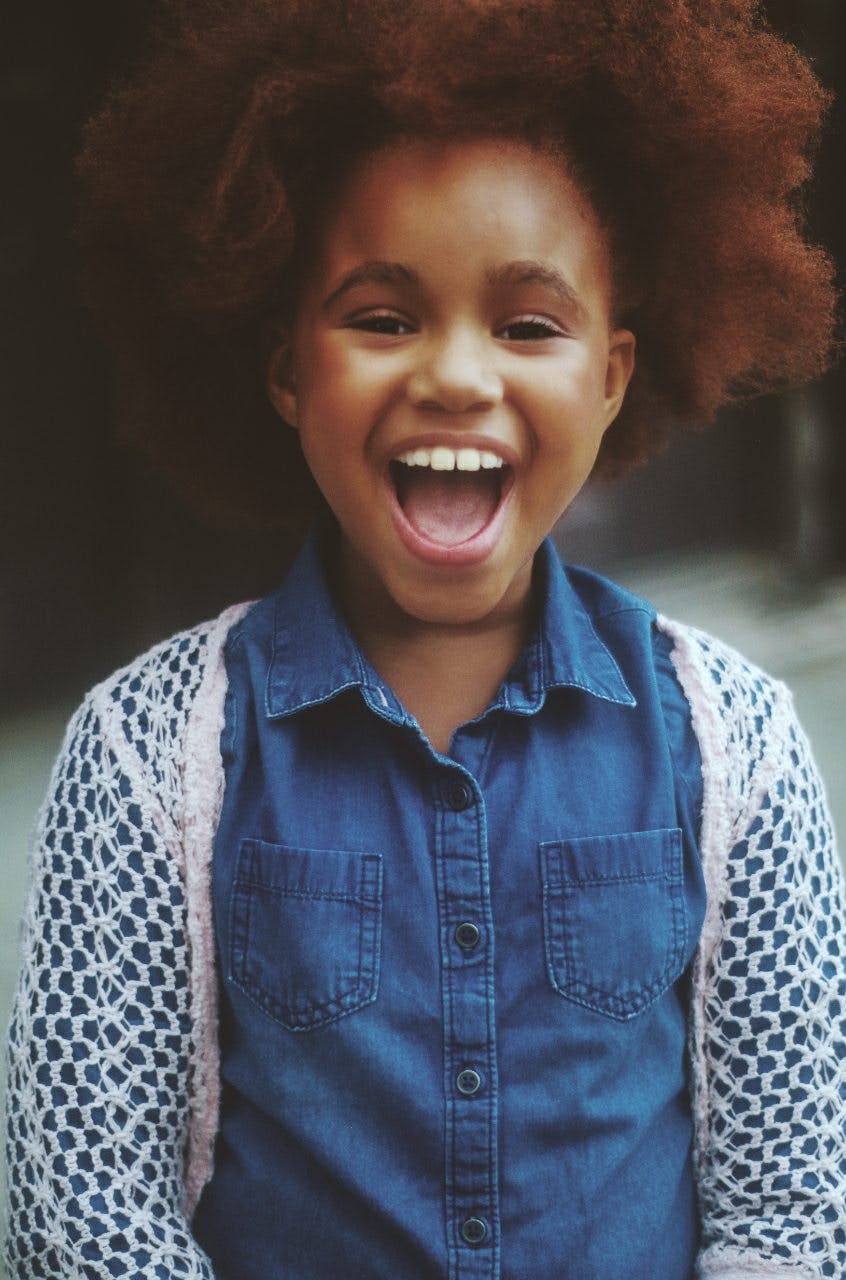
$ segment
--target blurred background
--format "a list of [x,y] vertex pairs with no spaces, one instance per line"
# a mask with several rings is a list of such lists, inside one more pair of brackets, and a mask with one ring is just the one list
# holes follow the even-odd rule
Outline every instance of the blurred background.
[[[116,439],[118,392],[112,367],[78,302],[71,169],[81,124],[97,104],[106,82],[131,61],[143,38],[149,0],[34,0],[5,9],[0,60],[0,141],[4,192],[0,207],[0,863],[0,1021],[5,1025],[14,977],[29,832],[69,713],[91,684],[162,636],[275,586],[285,555],[271,538],[206,528],[195,520]],[[842,841],[846,834],[846,445],[843,432],[844,373],[842,369],[806,391],[734,410],[710,431],[681,438],[646,470],[614,486],[591,486],[560,525],[558,538],[564,557],[610,573],[668,613],[713,631],[790,684],[820,762]],[[845,262],[844,67],[846,8],[842,0],[769,0],[770,20],[811,54],[824,81],[840,93],[809,204],[814,235]]]

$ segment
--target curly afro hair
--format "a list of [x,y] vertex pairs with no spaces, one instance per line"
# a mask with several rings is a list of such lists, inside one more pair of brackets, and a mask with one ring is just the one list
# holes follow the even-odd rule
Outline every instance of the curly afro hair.
[[823,250],[806,242],[801,195],[829,96],[800,52],[774,34],[752,0],[375,0],[173,0],[163,4],[147,61],[88,124],[78,165],[88,293],[127,369],[128,431],[182,489],[206,507],[300,530],[319,500],[293,432],[282,425],[265,398],[263,369],[267,328],[295,308],[297,284],[327,201],[362,154],[401,136],[501,136],[561,147],[608,235],[616,286],[616,320],[637,333],[638,364],[625,406],[604,440],[598,468],[616,473],[650,456],[671,426],[709,422],[722,403],[814,378],[830,360],[835,311],[832,264]]

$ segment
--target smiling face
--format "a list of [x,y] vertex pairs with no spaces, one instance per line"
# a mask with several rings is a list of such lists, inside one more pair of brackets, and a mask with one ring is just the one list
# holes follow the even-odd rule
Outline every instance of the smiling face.
[[324,233],[292,333],[270,359],[269,392],[278,412],[299,431],[305,458],[341,528],[343,595],[357,617],[394,610],[423,624],[468,625],[528,609],[533,554],[592,470],[604,432],[620,408],[633,365],[634,337],[611,329],[609,264],[606,242],[592,211],[557,158],[518,142],[475,140],[442,145],[422,141],[398,144],[370,156],[350,178]]

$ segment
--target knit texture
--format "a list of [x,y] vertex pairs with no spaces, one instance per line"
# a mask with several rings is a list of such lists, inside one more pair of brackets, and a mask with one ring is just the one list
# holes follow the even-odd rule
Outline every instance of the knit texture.
[[[221,644],[241,607],[159,646],[92,692],[70,724],[37,829],[23,929],[23,964],[9,1032],[7,1155],[8,1185],[6,1261],[10,1276],[213,1280],[213,1270],[191,1237],[185,1212],[186,1188],[208,1173],[217,1097],[217,1061],[206,1052],[216,1033],[215,993],[206,872],[222,776],[218,747],[222,717]],[[208,758],[211,749],[213,766],[187,798],[184,784]],[[194,858],[198,836],[207,853]]]
[[[190,1235],[190,1215],[211,1169],[219,1092],[216,1001],[210,886],[211,850],[224,781],[218,747],[226,682],[220,648],[243,607],[162,644],[93,691],[71,723],[37,830],[23,934],[22,972],[11,1023],[7,1133],[9,1179],[6,1259],[11,1278],[213,1278],[212,1268]],[[693,977],[691,1054],[698,1182],[704,1233],[697,1274],[704,1280],[815,1280],[846,1275],[846,1140],[842,1116],[846,1082],[846,992],[842,879],[820,784],[786,691],[715,640],[662,619],[675,644],[675,660],[702,752],[705,793],[701,843],[710,903]]]
[[703,1280],[749,1280],[793,1276],[800,1280],[846,1276],[846,1124],[846,981],[843,880],[821,783],[787,690],[706,634],[661,619],[661,625],[675,640],[674,663],[691,708],[703,761],[704,800],[701,845],[709,903],[694,974],[691,1050],[697,1174],[704,1243],[697,1272]]

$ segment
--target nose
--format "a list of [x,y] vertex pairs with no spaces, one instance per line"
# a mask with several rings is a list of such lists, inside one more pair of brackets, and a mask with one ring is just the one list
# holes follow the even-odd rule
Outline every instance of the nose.
[[454,329],[441,335],[434,335],[419,353],[419,362],[408,379],[407,392],[409,399],[419,408],[457,413],[490,408],[502,400],[503,390],[501,379],[492,362],[492,355],[482,338],[463,329]]

